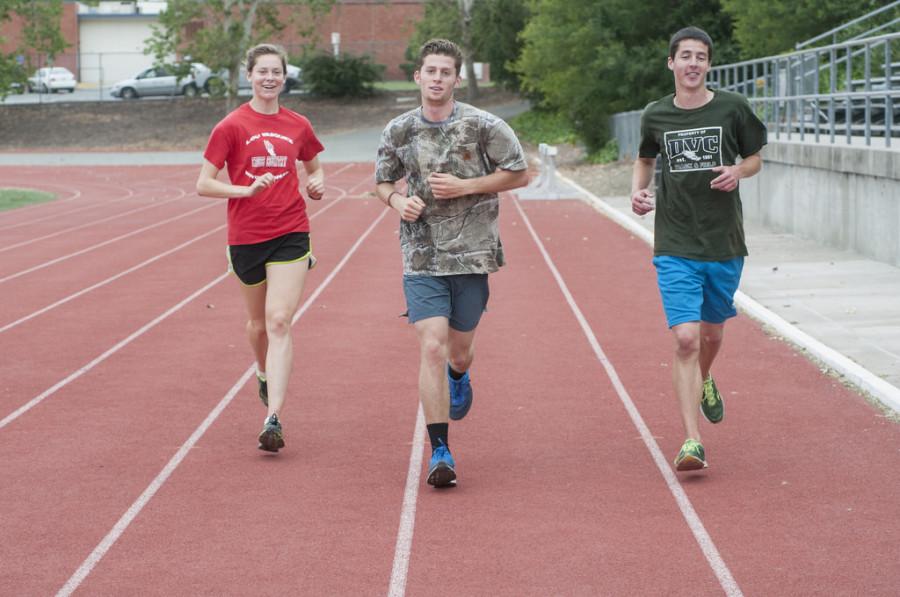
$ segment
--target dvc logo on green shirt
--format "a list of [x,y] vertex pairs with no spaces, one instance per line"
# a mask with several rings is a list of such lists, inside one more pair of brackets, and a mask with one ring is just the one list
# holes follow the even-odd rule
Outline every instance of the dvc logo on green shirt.
[[721,151],[722,127],[707,127],[665,132],[664,139],[670,172],[674,173],[679,172],[706,170],[722,165]]

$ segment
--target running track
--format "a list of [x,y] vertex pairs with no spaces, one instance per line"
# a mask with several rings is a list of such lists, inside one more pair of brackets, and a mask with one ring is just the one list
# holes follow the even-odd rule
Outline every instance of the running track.
[[648,246],[582,203],[504,200],[501,229],[510,264],[492,279],[492,300],[479,332],[473,379],[477,399],[467,420],[451,425],[450,443],[461,475],[458,488],[438,492],[422,484],[428,453],[416,409],[416,338],[404,319],[396,216],[371,197],[372,164],[328,164],[328,198],[310,205],[317,266],[310,278],[295,330],[295,373],[284,421],[288,448],[275,457],[256,450],[255,438],[265,414],[255,395],[237,283],[224,275],[224,202],[195,196],[195,167],[0,168],[0,186],[31,186],[58,193],[58,201],[0,213],[0,594],[5,595],[751,595],[896,595],[900,580],[900,427],[743,315],[732,322],[715,373],[728,403],[725,423],[703,428],[711,469],[676,477],[668,464],[683,439],[668,376],[671,345],[659,304]]

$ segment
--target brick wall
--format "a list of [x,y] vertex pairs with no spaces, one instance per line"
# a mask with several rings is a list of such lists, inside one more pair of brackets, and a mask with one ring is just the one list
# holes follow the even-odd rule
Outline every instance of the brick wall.
[[[67,68],[78,76],[78,27],[77,4],[73,2],[65,2],[63,6],[63,13],[60,26],[63,37],[69,42],[70,46],[55,58],[54,64]],[[13,14],[12,19],[0,26],[0,35],[3,39],[3,43],[0,43],[0,51],[7,53],[15,52],[20,44],[24,25],[23,20]],[[30,75],[33,69],[46,64],[46,56],[31,53],[25,55],[26,59],[31,65]]]

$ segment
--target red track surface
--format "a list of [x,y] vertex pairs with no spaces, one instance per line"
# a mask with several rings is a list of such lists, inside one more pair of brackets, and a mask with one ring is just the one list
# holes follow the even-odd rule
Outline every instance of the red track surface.
[[[403,504],[416,417],[417,346],[403,313],[396,217],[371,198],[371,164],[329,166],[328,200],[311,204],[314,249],[319,259],[295,333],[296,366],[284,422],[287,448],[275,457],[256,450],[255,437],[264,414],[247,375],[252,359],[243,335],[243,310],[235,281],[224,277],[224,205],[193,193],[194,167],[0,169],[0,186],[33,186],[59,193],[60,200],[0,214],[0,595],[43,595],[71,589],[83,595],[386,595],[613,595],[894,595],[899,584],[900,427],[744,316],[732,321],[715,372],[728,404],[725,423],[703,428],[711,469],[675,478],[653,452],[670,461],[683,439],[669,379],[672,342],[663,320],[647,245],[578,202],[504,202],[501,231],[511,264],[492,278],[492,303],[479,331],[473,378],[476,404],[466,420],[451,426],[450,440],[461,481],[454,490],[434,491],[419,479]],[[592,333],[622,384],[618,392],[588,338]],[[568,303],[540,248],[544,246],[571,298]],[[412,532],[411,552],[401,548]]]

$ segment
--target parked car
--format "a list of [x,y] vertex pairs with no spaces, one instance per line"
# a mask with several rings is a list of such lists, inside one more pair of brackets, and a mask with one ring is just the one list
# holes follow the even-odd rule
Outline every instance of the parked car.
[[[215,93],[223,90],[229,79],[229,74],[227,68],[214,72],[205,65],[201,63],[193,63],[198,70],[197,79],[197,87],[208,93]],[[282,93],[288,93],[294,89],[299,89],[302,85],[302,69],[296,65],[287,64],[287,75],[283,91]],[[239,90],[251,89],[251,85],[245,74],[245,66],[241,65],[238,87]]]
[[40,93],[56,92],[62,90],[73,92],[77,84],[76,79],[72,72],[63,67],[44,67],[36,70],[34,74],[26,80],[29,91],[36,91]]
[[[115,97],[125,99],[135,99],[139,97],[154,96],[168,96],[181,95],[192,97],[197,95],[199,89],[195,81],[195,74],[190,74],[178,80],[167,68],[160,66],[145,69],[132,78],[117,82],[112,86],[110,93]],[[196,70],[192,64],[192,71]]]

